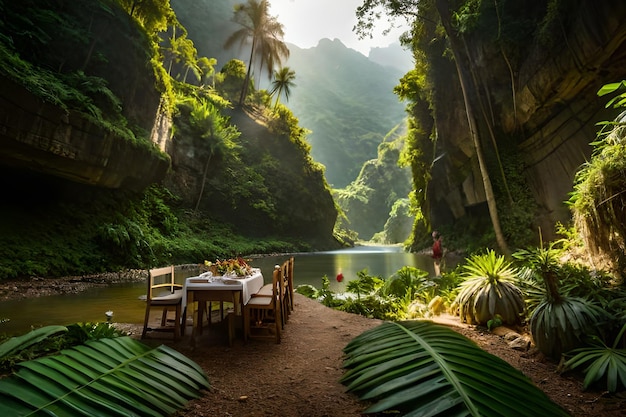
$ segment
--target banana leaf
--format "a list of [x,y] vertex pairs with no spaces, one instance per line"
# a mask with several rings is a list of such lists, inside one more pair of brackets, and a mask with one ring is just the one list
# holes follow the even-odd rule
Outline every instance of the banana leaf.
[[397,323],[388,322],[365,332],[350,341],[344,349],[344,374],[341,379],[348,391],[357,395],[359,399],[373,403],[364,413],[398,412],[405,416],[467,416],[500,417],[504,415],[531,416],[547,415],[554,417],[569,415],[565,410],[553,402],[524,375],[503,360],[480,349],[473,341],[446,327],[426,321],[406,321]]
[[0,380],[0,415],[13,416],[39,415],[58,416],[166,416],[183,407],[189,400],[199,397],[201,390],[210,387],[207,378],[203,371],[196,363],[173,349],[163,345],[156,348],[151,348],[130,337],[120,337],[93,341],[62,351],[59,355],[40,358],[18,364],[19,369],[13,376]]
[[0,344],[0,359],[21,351],[55,334],[66,332],[68,331],[67,327],[58,325],[50,325],[33,330],[23,335],[10,338],[6,341]]

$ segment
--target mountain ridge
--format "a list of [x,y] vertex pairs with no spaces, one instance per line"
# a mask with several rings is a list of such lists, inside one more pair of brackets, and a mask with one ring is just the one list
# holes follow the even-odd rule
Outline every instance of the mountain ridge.
[[296,79],[287,105],[300,121],[301,125],[311,130],[308,139],[312,147],[311,153],[314,159],[325,165],[328,182],[336,187],[343,187],[356,178],[363,164],[377,156],[377,148],[387,133],[405,118],[404,106],[393,93],[393,89],[403,74],[400,70],[375,63],[358,51],[347,47],[338,39],[323,38],[316,47],[304,49],[288,44],[291,54],[285,65],[295,71]]

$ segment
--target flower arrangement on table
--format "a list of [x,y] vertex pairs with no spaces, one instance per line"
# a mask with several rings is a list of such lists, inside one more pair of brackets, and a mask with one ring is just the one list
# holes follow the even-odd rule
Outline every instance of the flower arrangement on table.
[[223,260],[218,260],[214,262],[205,261],[205,265],[207,266],[216,273],[223,276],[227,275],[230,273],[234,273],[236,276],[241,277],[247,276],[252,274],[252,268],[243,258],[239,257],[231,259]]

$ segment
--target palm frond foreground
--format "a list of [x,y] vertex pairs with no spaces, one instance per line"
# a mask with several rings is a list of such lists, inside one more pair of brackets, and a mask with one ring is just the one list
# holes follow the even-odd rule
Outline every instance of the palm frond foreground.
[[570,415],[553,402],[524,375],[503,360],[482,350],[469,339],[443,326],[426,321],[407,321],[403,322],[387,322],[356,337],[345,348],[344,373],[341,382],[362,400],[375,402],[364,413],[376,413],[386,411],[399,411],[402,415],[421,416],[498,416],[511,415],[532,417],[542,415],[556,417]]
[[153,349],[130,337],[120,337],[94,341],[62,351],[59,355],[45,357],[21,363],[20,368],[14,376],[0,380],[0,416],[38,415],[59,416],[101,416],[105,415],[144,416],[167,416],[184,406],[188,400],[200,396],[200,390],[209,386],[206,376],[197,364],[173,349],[163,346]]

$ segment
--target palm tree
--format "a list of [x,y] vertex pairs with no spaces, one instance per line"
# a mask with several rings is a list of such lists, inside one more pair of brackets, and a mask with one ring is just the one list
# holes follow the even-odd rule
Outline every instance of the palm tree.
[[281,66],[282,61],[282,57],[289,57],[289,50],[282,40],[282,24],[280,29],[281,33],[278,37],[269,37],[262,39],[258,46],[257,46],[255,55],[259,61],[259,74],[262,74],[264,69],[266,70],[269,80],[271,81],[276,66]]
[[279,102],[280,96],[284,93],[286,101],[288,101],[291,91],[291,87],[295,87],[294,79],[295,81],[295,72],[288,67],[283,67],[278,71],[274,71],[274,80],[272,84],[272,90],[269,92],[272,97],[276,92],[276,99],[274,109],[276,108]]
[[282,58],[289,57],[289,51],[282,39],[284,35],[283,25],[278,22],[275,17],[269,15],[269,4],[267,0],[255,1],[257,0],[248,0],[248,4],[239,4],[235,6],[234,21],[243,27],[236,31],[226,40],[224,47],[228,48],[237,43],[241,46],[251,41],[251,46],[247,71],[241,92],[239,103],[241,105],[246,97],[251,74],[252,63],[255,58],[261,58],[261,66],[264,62],[271,75],[275,63],[280,65]]

